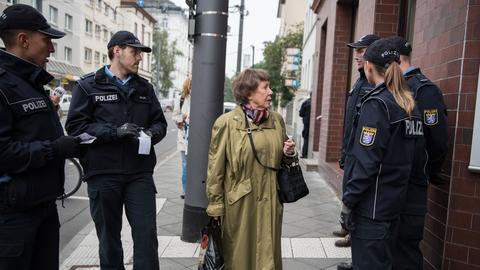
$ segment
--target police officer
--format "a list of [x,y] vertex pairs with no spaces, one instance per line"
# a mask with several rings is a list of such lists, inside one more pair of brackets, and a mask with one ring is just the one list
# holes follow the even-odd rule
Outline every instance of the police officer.
[[[361,98],[367,93],[373,89],[374,85],[371,85],[365,77],[363,55],[367,47],[380,38],[376,35],[372,34],[367,35],[363,36],[356,42],[347,44],[347,46],[353,49],[354,58],[359,74],[359,76],[351,90],[348,93],[344,119],[344,133],[342,141],[341,156],[339,163],[339,167],[343,170],[346,156],[346,147],[350,137],[352,130],[353,121],[357,108],[361,101]],[[344,237],[344,239],[336,240],[335,245],[339,247],[349,247],[351,244],[350,235],[343,228],[339,231],[333,231],[334,236]],[[351,263],[342,263],[338,265],[338,269],[341,270],[351,269]]]
[[419,154],[424,154],[425,157],[418,156],[423,159],[415,164],[419,165],[414,170],[410,178],[407,195],[407,201],[403,208],[397,225],[396,238],[394,252],[394,269],[423,269],[423,257],[419,244],[423,237],[424,221],[427,210],[427,194],[428,182],[435,184],[443,184],[444,182],[441,173],[441,168],[448,150],[447,141],[447,132],[446,107],[443,100],[442,91],[426,77],[421,73],[420,69],[411,65],[410,60],[412,49],[411,45],[403,37],[396,36],[388,38],[396,47],[400,54],[400,66],[416,101],[423,118],[423,127],[428,158],[424,151]]
[[0,50],[0,250],[0,269],[59,269],[59,220],[55,200],[63,194],[65,158],[81,155],[81,148],[77,138],[64,136],[62,127],[53,105],[43,87],[54,78],[45,70],[49,55],[55,50],[50,39],[62,38],[65,34],[52,28],[41,14],[31,6],[18,4],[8,7],[0,15],[0,36],[7,50]]
[[308,98],[308,99],[303,102],[299,111],[299,116],[302,117],[303,123],[303,128],[302,135],[303,139],[302,152],[301,158],[307,158],[308,156],[308,145],[310,121],[311,105],[311,97]]
[[403,77],[398,63],[400,54],[388,40],[382,39],[376,41],[368,47],[363,56],[365,61],[364,68],[366,76],[369,82],[376,85],[374,89],[365,95],[362,99],[359,111],[354,120],[353,127],[354,132],[351,137],[346,149],[343,202],[340,221],[342,226],[352,234],[352,257],[354,269],[367,269],[371,270],[380,269],[392,269],[392,252],[391,243],[394,227],[404,201],[408,184],[408,180],[417,151],[423,149],[423,129],[421,117],[411,93]]
[[[160,105],[151,84],[137,74],[143,52],[151,52],[151,48],[144,45],[129,31],[119,31],[113,35],[107,46],[111,64],[81,78],[74,88],[71,104],[66,124],[68,134],[77,135],[85,132],[97,138],[81,161],[83,166],[88,187],[91,214],[95,224],[99,241],[100,264],[102,269],[123,269],[123,254],[120,236],[122,224],[122,209],[125,205],[126,215],[131,226],[134,245],[134,269],[159,269],[157,247],[155,197],[156,191],[152,175],[156,160],[153,146],[166,136],[167,124]],[[144,141],[151,140],[150,145]],[[146,148],[146,152],[141,149]]]

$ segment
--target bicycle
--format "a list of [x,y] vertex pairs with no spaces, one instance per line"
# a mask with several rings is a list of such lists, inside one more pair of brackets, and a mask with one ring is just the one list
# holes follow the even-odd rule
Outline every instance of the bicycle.
[[83,174],[83,170],[78,160],[72,158],[65,160],[65,175],[64,194],[58,197],[57,200],[62,200],[71,196],[78,191],[81,186],[82,182]]

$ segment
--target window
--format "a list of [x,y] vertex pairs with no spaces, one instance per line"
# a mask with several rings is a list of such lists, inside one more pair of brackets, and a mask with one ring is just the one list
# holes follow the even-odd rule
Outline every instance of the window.
[[92,7],[93,7],[94,3],[94,0],[88,0],[88,3],[87,4]]
[[103,39],[104,41],[108,41],[109,33],[107,29],[103,29]]
[[17,0],[7,0],[7,2],[6,0],[7,4],[17,4]]
[[86,48],[85,46],[84,53],[84,61],[88,63],[91,63],[92,59],[92,50],[90,48]]
[[100,61],[100,52],[96,51],[95,50],[94,59],[95,63],[99,63]]
[[72,59],[72,49],[68,47],[65,47],[64,52],[64,60],[67,62],[71,63]]
[[107,18],[109,15],[110,6],[109,5],[105,3],[104,6],[104,10],[105,8],[104,13],[106,16]]
[[137,23],[134,23],[134,35],[137,36],[138,34],[138,27]]
[[150,60],[150,54],[146,54],[147,65],[146,69],[149,73],[151,69]]
[[162,22],[162,26],[164,29],[168,28],[168,19],[167,18],[163,18]]
[[150,33],[147,33],[147,41],[146,46],[150,47],[151,38]]
[[400,5],[400,9],[398,29],[398,35],[405,37],[405,39],[412,43],[413,39],[413,32],[414,28],[415,14],[416,0],[408,0],[404,1],[401,1]]
[[85,27],[85,31],[86,33],[91,35],[93,31],[93,25],[92,21],[91,21],[87,19],[85,20],[86,24]]
[[54,52],[52,52],[50,56],[53,58],[57,58],[57,54],[58,44],[56,42],[52,42],[54,50]]
[[65,14],[65,27],[64,25],[65,30],[72,31],[72,27],[73,19],[71,15],[67,14]]
[[57,24],[58,20],[58,9],[52,6],[49,6],[49,21],[54,24]]
[[141,40],[144,45],[145,42],[145,25],[142,24],[142,27]]
[[108,60],[108,56],[105,54],[103,54],[102,57],[102,63],[105,64],[106,64]]
[[95,25],[95,36],[96,38],[100,38],[101,34],[101,29],[100,25]]
[[97,9],[101,10],[102,9],[102,5],[103,1],[101,0],[97,0]]

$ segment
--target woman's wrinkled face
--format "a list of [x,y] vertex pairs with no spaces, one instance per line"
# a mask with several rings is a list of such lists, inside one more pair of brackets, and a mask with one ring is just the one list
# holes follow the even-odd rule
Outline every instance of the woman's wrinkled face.
[[270,85],[269,81],[260,81],[260,82],[256,90],[252,92],[248,98],[249,99],[249,103],[253,108],[258,109],[266,109],[270,108],[271,104],[273,91],[270,89]]

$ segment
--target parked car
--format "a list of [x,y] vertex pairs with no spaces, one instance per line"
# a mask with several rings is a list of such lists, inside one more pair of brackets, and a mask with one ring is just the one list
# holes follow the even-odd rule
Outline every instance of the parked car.
[[174,100],[172,99],[161,99],[159,100],[162,108],[164,112],[169,111],[173,111],[174,107]]
[[61,99],[59,104],[60,106],[60,111],[61,109],[60,115],[67,115],[69,110],[71,99],[73,97],[69,94],[64,94]]
[[224,106],[223,113],[224,113],[228,112],[232,110],[237,106],[236,103],[230,102],[224,102]]

